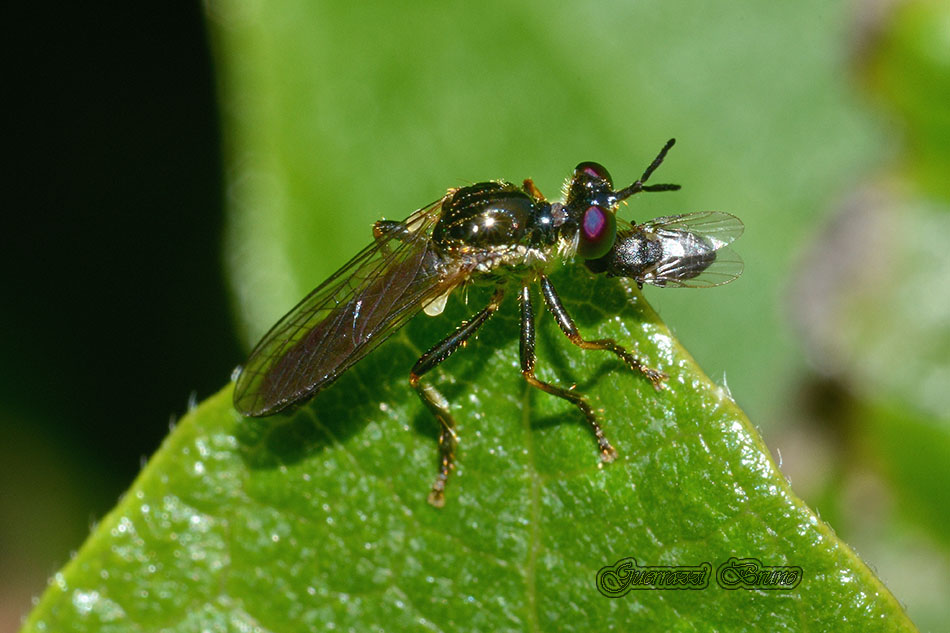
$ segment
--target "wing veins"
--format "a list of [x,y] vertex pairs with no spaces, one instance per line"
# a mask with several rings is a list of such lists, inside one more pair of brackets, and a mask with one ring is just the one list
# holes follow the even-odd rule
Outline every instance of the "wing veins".
[[[411,232],[380,236],[305,297],[266,334],[253,352],[238,381],[235,400],[248,415],[262,415],[275,412],[328,384],[382,341],[380,334],[401,327],[430,296],[435,297],[457,284],[454,274],[435,276],[438,255],[430,250],[427,240],[438,217],[442,198],[412,214],[402,222]],[[386,282],[388,275],[397,275],[402,287],[396,289]],[[427,265],[434,268],[430,275],[424,270]],[[345,323],[348,317],[354,319],[352,324]]]

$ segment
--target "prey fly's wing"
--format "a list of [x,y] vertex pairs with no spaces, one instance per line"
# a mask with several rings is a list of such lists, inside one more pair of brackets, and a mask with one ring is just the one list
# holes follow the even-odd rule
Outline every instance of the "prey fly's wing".
[[725,212],[708,211],[655,218],[638,226],[635,230],[643,231],[651,239],[658,240],[662,247],[663,256],[647,283],[665,287],[713,287],[731,282],[741,274],[744,266],[741,257],[728,246],[744,232],[744,224],[736,217]]
[[234,405],[243,415],[254,416],[270,415],[311,396],[328,385],[405,323],[421,308],[448,292],[460,282],[459,275],[445,269],[429,238],[440,213],[443,198],[411,214],[403,223],[390,223],[374,241],[306,297],[274,326],[255,348],[237,380],[234,393]]

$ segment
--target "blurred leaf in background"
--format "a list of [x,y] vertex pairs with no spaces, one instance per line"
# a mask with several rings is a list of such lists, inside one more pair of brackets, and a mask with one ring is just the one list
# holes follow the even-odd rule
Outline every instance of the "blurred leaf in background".
[[[821,418],[837,437],[825,455],[835,466],[825,471],[833,475],[816,481],[826,518],[888,577],[923,629],[938,629],[947,619],[946,596],[950,590],[950,491],[950,248],[950,4],[944,1],[912,0],[879,7],[880,13],[865,15],[854,42],[855,84],[865,90],[893,134],[887,163],[867,173],[822,225],[822,230],[802,257],[790,303],[815,374],[803,381],[824,384],[806,391],[824,396]],[[794,480],[802,469],[814,470],[814,461],[807,457],[788,466]],[[807,436],[809,432],[793,425],[785,433]]]

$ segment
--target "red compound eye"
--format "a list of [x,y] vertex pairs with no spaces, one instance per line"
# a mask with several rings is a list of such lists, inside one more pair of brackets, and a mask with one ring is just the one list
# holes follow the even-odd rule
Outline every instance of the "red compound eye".
[[594,162],[582,162],[575,168],[574,175],[575,182],[579,175],[589,182],[602,183],[606,183],[608,188],[612,188],[612,180],[610,175],[606,168],[598,163]]
[[588,206],[581,219],[578,254],[585,259],[597,259],[607,254],[615,242],[616,236],[616,222],[614,214],[596,205]]

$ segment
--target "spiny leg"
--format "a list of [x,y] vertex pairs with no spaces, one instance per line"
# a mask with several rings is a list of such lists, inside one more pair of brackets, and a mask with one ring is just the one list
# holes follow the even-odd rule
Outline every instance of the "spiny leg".
[[448,402],[436,388],[420,381],[421,377],[455,352],[477,331],[500,306],[504,295],[504,289],[499,287],[495,292],[489,304],[468,321],[464,322],[453,333],[431,348],[415,363],[410,374],[410,384],[417,392],[425,405],[439,421],[441,430],[439,440],[441,458],[439,472],[428,498],[428,502],[436,507],[442,507],[444,503],[444,491],[449,474],[454,467],[455,450],[457,443],[457,436],[455,432],[455,422],[449,411]]
[[668,378],[666,374],[643,364],[639,359],[628,352],[612,339],[584,340],[580,334],[573,320],[564,307],[555,289],[547,277],[541,275],[540,282],[542,292],[547,308],[554,316],[560,328],[572,343],[584,349],[593,349],[610,351],[620,358],[632,370],[641,372],[650,380],[656,390],[660,390],[663,386],[662,382]]
[[597,441],[602,460],[606,462],[612,462],[618,454],[606,438],[591,407],[582,396],[572,391],[539,380],[534,374],[536,358],[535,349],[535,336],[534,313],[531,297],[530,286],[526,284],[521,287],[519,298],[521,309],[521,325],[520,352],[521,372],[527,382],[532,386],[573,403],[584,415]]

